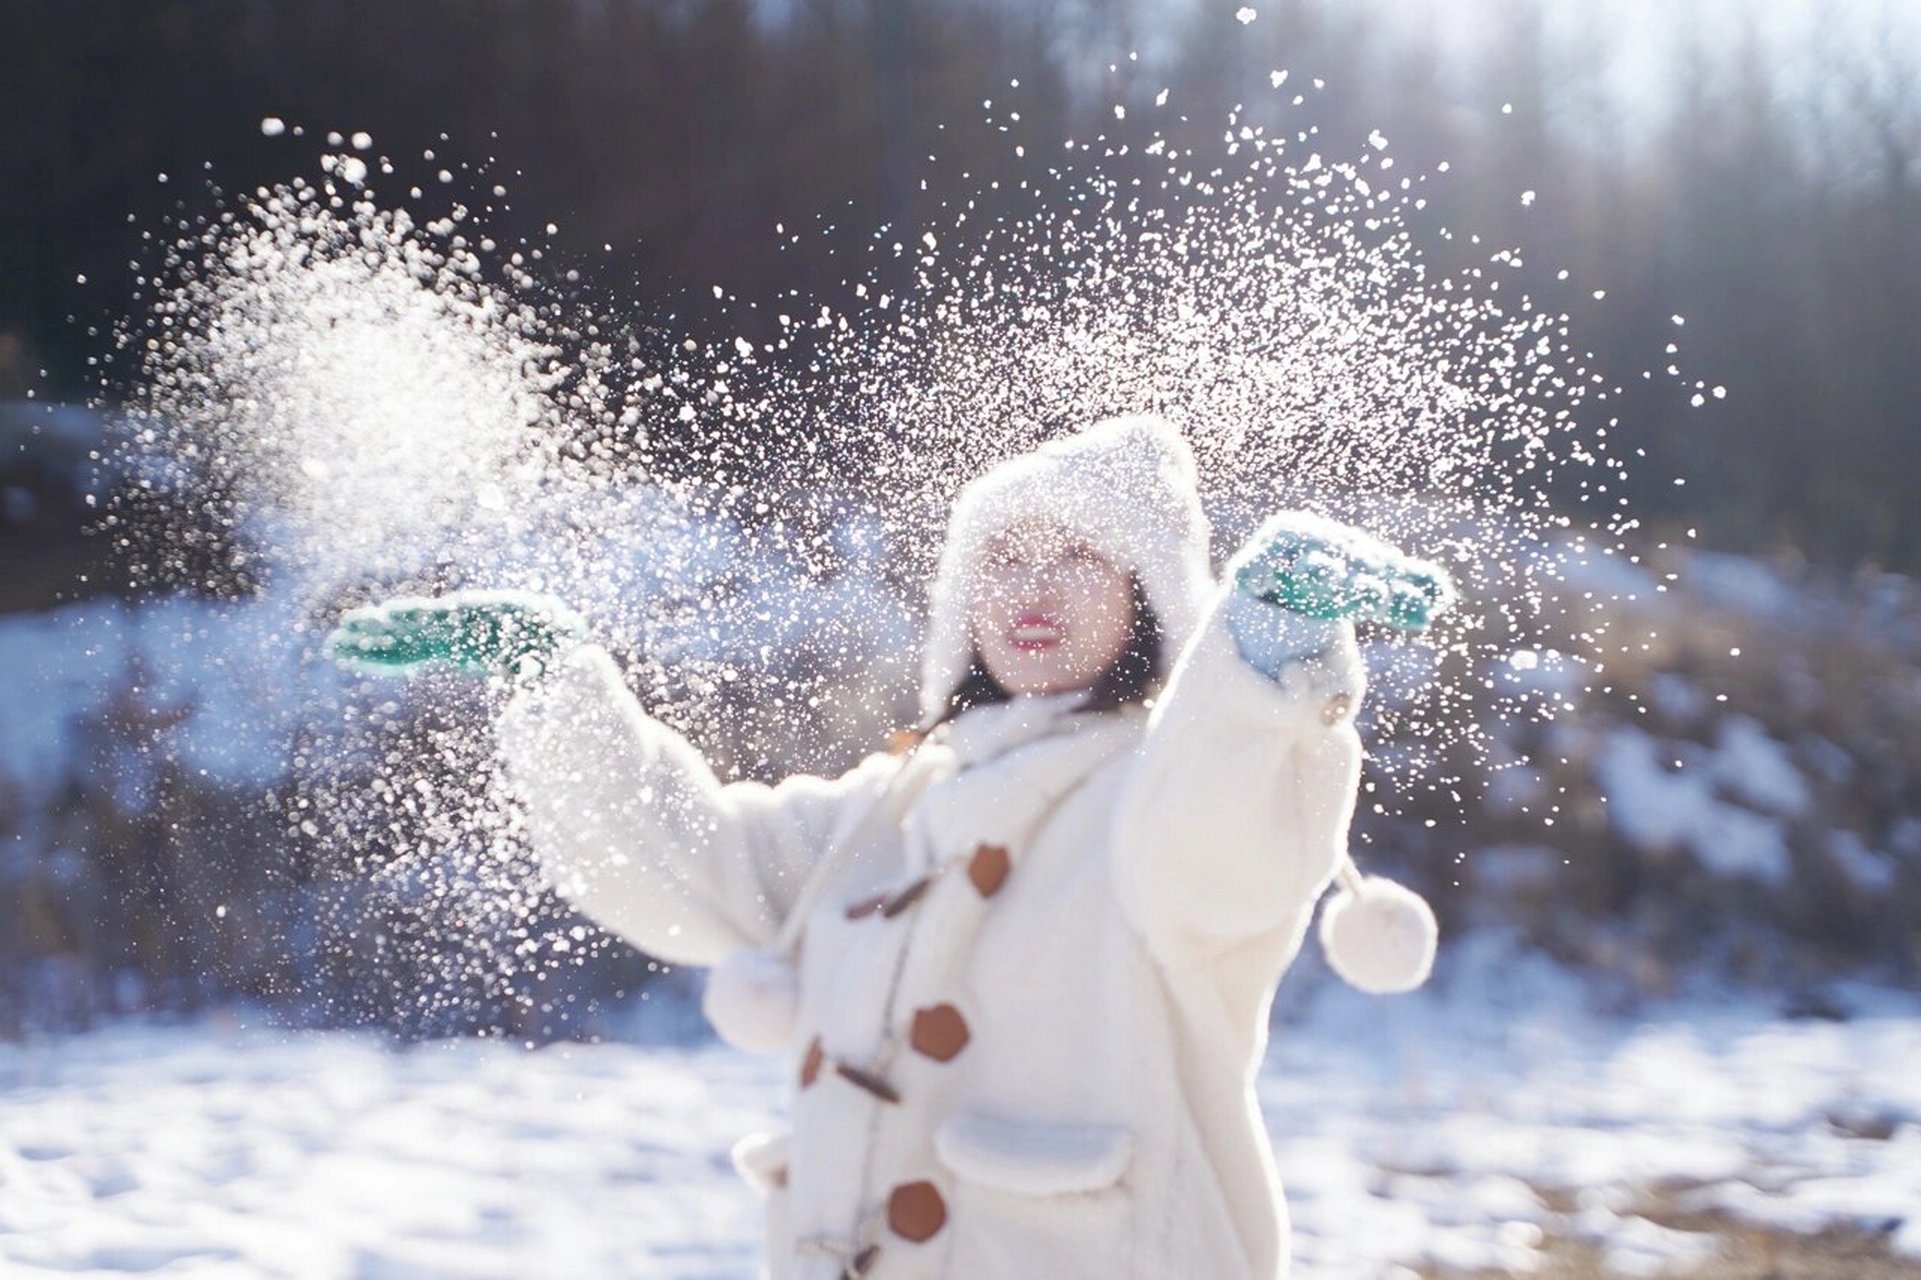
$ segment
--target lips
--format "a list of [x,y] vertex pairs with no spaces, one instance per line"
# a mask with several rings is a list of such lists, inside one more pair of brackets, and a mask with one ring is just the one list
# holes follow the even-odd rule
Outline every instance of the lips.
[[1008,631],[1008,639],[1018,649],[1025,652],[1043,651],[1058,646],[1064,640],[1064,629],[1059,621],[1049,615],[1035,612],[1026,612],[1016,617]]

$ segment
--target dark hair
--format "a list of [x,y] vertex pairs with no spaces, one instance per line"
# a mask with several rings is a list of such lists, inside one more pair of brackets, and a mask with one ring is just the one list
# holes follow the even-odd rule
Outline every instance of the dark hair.
[[[1089,687],[1085,702],[1076,710],[1081,713],[1106,712],[1146,702],[1158,689],[1164,677],[1164,630],[1137,576],[1129,575],[1132,604],[1132,625],[1129,639],[1118,656]],[[1012,696],[988,673],[977,649],[971,654],[968,669],[947,698],[942,713],[920,731],[924,733],[954,719],[972,707],[1010,701]]]

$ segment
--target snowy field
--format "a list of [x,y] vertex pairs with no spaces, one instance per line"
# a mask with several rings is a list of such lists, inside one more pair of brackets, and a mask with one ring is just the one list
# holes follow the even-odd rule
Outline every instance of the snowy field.
[[[127,1026],[0,1047],[0,1272],[9,1276],[632,1277],[720,1280],[754,1275],[757,1223],[750,1194],[731,1173],[725,1152],[735,1136],[777,1120],[786,1065],[710,1047],[556,1046],[531,1051],[495,1041],[438,1042],[397,1049],[370,1035],[278,1031],[225,1017],[186,1026]],[[1308,1012],[1278,1029],[1260,1087],[1296,1221],[1297,1276],[1353,1278],[1458,1270],[1528,1273],[1548,1240],[1591,1242],[1609,1275],[1685,1275],[1714,1258],[1716,1237],[1660,1227],[1634,1212],[1656,1188],[1665,1201],[1799,1235],[1837,1226],[1876,1236],[1921,1268],[1921,999],[1856,991],[1847,1021],[1787,1021],[1751,1002],[1694,998],[1622,1018],[1597,1014],[1573,982],[1546,966],[1491,962],[1435,993],[1380,1003],[1315,982]]]

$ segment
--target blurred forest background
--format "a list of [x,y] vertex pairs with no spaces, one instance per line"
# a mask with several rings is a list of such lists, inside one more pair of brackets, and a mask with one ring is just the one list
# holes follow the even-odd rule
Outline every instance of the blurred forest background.
[[[1129,133],[1112,108],[1170,94],[1185,123],[1152,122],[1176,140],[1217,138],[1236,102],[1265,101],[1270,68],[1328,85],[1287,118],[1317,125],[1330,154],[1357,153],[1379,129],[1409,169],[1451,168],[1433,194],[1421,243],[1442,272],[1521,245],[1522,288],[1576,316],[1573,334],[1627,390],[1614,452],[1633,459],[1631,504],[1655,538],[1693,528],[1714,551],[1663,604],[1665,642],[1559,727],[1518,730],[1508,746],[1560,765],[1432,836],[1415,810],[1369,826],[1386,864],[1416,866],[1453,924],[1495,921],[1642,991],[1703,955],[1816,1003],[1830,974],[1921,970],[1921,611],[1912,582],[1921,558],[1921,39],[1905,0],[1732,4],[1255,0],[1252,22],[1221,0],[27,0],[0,1],[0,294],[0,612],[20,622],[0,646],[20,656],[85,645],[51,623],[56,605],[112,586],[103,539],[88,539],[89,420],[46,418],[22,405],[113,400],[91,370],[148,257],[139,235],[203,198],[206,179],[241,190],[303,172],[327,130],[367,130],[400,167],[399,186],[491,159],[512,200],[492,218],[503,241],[559,224],[547,265],[673,332],[715,338],[743,323],[715,295],[820,294],[848,274],[847,255],[878,227],[911,227],[1046,158],[1019,159],[982,104],[1015,93],[1029,143]],[[203,707],[193,690],[157,693],[131,620],[89,651],[73,699],[0,694],[0,716],[67,718],[57,736],[13,729],[15,777],[0,757],[0,912],[0,1027],[249,994],[331,991],[323,1012],[437,1031],[507,1022],[530,1034],[581,1031],[521,989],[424,1016],[411,995],[459,976],[402,936],[420,905],[315,909],[315,897],[348,893],[302,861],[289,776],[207,777],[164,746]],[[1659,375],[1678,334],[1686,375],[1729,390],[1698,408]],[[643,958],[613,956],[590,993],[624,991],[642,980]],[[268,115],[308,128],[304,151],[260,132]],[[318,921],[366,953],[347,976]],[[237,844],[282,852],[236,860]]]
[[[423,185],[439,167],[496,156],[512,192],[502,240],[557,222],[554,259],[580,267],[592,286],[699,334],[713,284],[744,295],[820,294],[845,274],[848,240],[806,236],[785,248],[773,228],[912,226],[1019,168],[1006,135],[983,123],[982,101],[1016,93],[1029,143],[1127,133],[1112,104],[1146,105],[1165,87],[1195,136],[1216,137],[1235,102],[1261,103],[1270,67],[1328,83],[1295,118],[1319,125],[1330,155],[1354,154],[1377,128],[1417,173],[1447,159],[1454,177],[1433,195],[1433,223],[1481,235],[1427,242],[1439,268],[1486,256],[1486,244],[1524,246],[1523,285],[1551,305],[1579,303],[1578,336],[1618,378],[1663,365],[1669,315],[1684,314],[1687,374],[1730,387],[1730,399],[1698,413],[1666,393],[1628,406],[1628,444],[1649,451],[1634,504],[1646,517],[1682,517],[1716,547],[1802,553],[1831,565],[1921,569],[1920,450],[1913,448],[1921,398],[1921,25],[1901,0],[1676,4],[1271,0],[1245,25],[1225,0],[315,0],[5,0],[0,6],[0,100],[13,127],[0,144],[0,397],[86,398],[94,328],[122,313],[139,229],[197,195],[205,167],[228,190],[285,180],[297,160],[286,139],[261,138],[255,123],[276,115],[318,134],[365,129]],[[1676,473],[1711,490],[1675,493]]]

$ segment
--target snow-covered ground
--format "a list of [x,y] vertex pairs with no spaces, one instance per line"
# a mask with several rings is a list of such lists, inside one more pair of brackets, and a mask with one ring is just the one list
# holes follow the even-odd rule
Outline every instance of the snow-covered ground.
[[[1718,1241],[1651,1222],[1654,1204],[1802,1235],[1837,1226],[1877,1237],[1921,1268],[1921,996],[1834,987],[1835,972],[1903,973],[1921,868],[1921,822],[1884,798],[1905,794],[1921,742],[1915,735],[1917,589],[1891,578],[1866,598],[1813,595],[1755,561],[1696,555],[1687,609],[1662,628],[1695,644],[1610,670],[1620,690],[1554,722],[1530,767],[1500,771],[1462,846],[1441,983],[1418,996],[1375,1002],[1318,979],[1313,959],[1291,979],[1260,1090],[1295,1218],[1299,1276],[1359,1280],[1409,1269],[1526,1273],[1550,1241],[1585,1241],[1607,1275],[1686,1274]],[[0,1043],[0,1276],[750,1277],[756,1265],[758,1213],[725,1156],[737,1136],[778,1122],[788,1065],[681,1042],[542,1047],[465,1040],[397,1048],[374,1036],[278,1030],[264,1012],[171,1026],[123,1022],[83,1036]],[[301,654],[305,606],[285,592],[233,607],[177,598],[133,606],[100,600],[1,621],[0,796],[0,1035],[138,1001],[63,999],[73,973],[124,986],[120,881],[112,877],[114,846],[95,839],[151,807],[140,787],[159,761],[178,762],[176,783],[260,808],[291,774],[292,745],[366,710],[372,697]],[[912,619],[869,539],[853,524],[834,571],[820,575],[722,527],[680,549],[686,582],[727,585],[738,627],[718,630],[700,610],[646,637],[655,658],[720,688],[802,648],[827,617],[865,620],[810,657],[820,681],[908,687],[877,655],[911,652]],[[304,866],[304,846],[249,845],[215,828],[171,864],[234,932],[312,917],[315,905],[234,875],[236,868]],[[1748,996],[1695,995],[1604,1014],[1596,1001],[1688,983],[1689,940],[1741,921]],[[582,561],[627,567],[616,594],[651,601],[663,591],[655,526],[640,508],[603,526],[630,538]],[[1558,654],[1507,671],[1572,697],[1588,678]],[[1590,963],[1579,977],[1501,947],[1517,929]],[[1846,1021],[1786,1021],[1768,991],[1819,995],[1798,1004],[1849,1011]],[[837,724],[808,699],[809,719],[850,740],[873,740],[878,726]],[[69,813],[78,783],[110,778],[112,798]],[[117,708],[153,730],[130,744],[109,736]],[[9,1010],[22,972],[53,996]],[[277,983],[274,950],[236,980]]]
[[[281,1031],[230,1017],[184,1026],[135,1025],[0,1047],[0,1273],[23,1276],[104,1275],[350,1277],[750,1277],[755,1271],[757,1211],[725,1157],[735,1136],[777,1122],[788,1066],[711,1047],[553,1046],[532,1051],[497,1041],[436,1042],[396,1049],[369,1035]],[[1684,1274],[1716,1249],[1714,1237],[1668,1230],[1634,1214],[1646,1191],[1793,1233],[1840,1225],[1888,1235],[1896,1252],[1921,1259],[1921,998],[1857,991],[1847,1021],[1788,1021],[1755,1003],[1693,996],[1625,1018],[1596,1013],[1573,978],[1522,957],[1467,957],[1438,991],[1381,1003],[1315,981],[1303,1015],[1278,1028],[1259,1087],[1295,1218],[1297,1275],[1351,1280],[1422,1266],[1528,1271],[1547,1237],[1588,1239],[1602,1248],[1608,1275]]]

